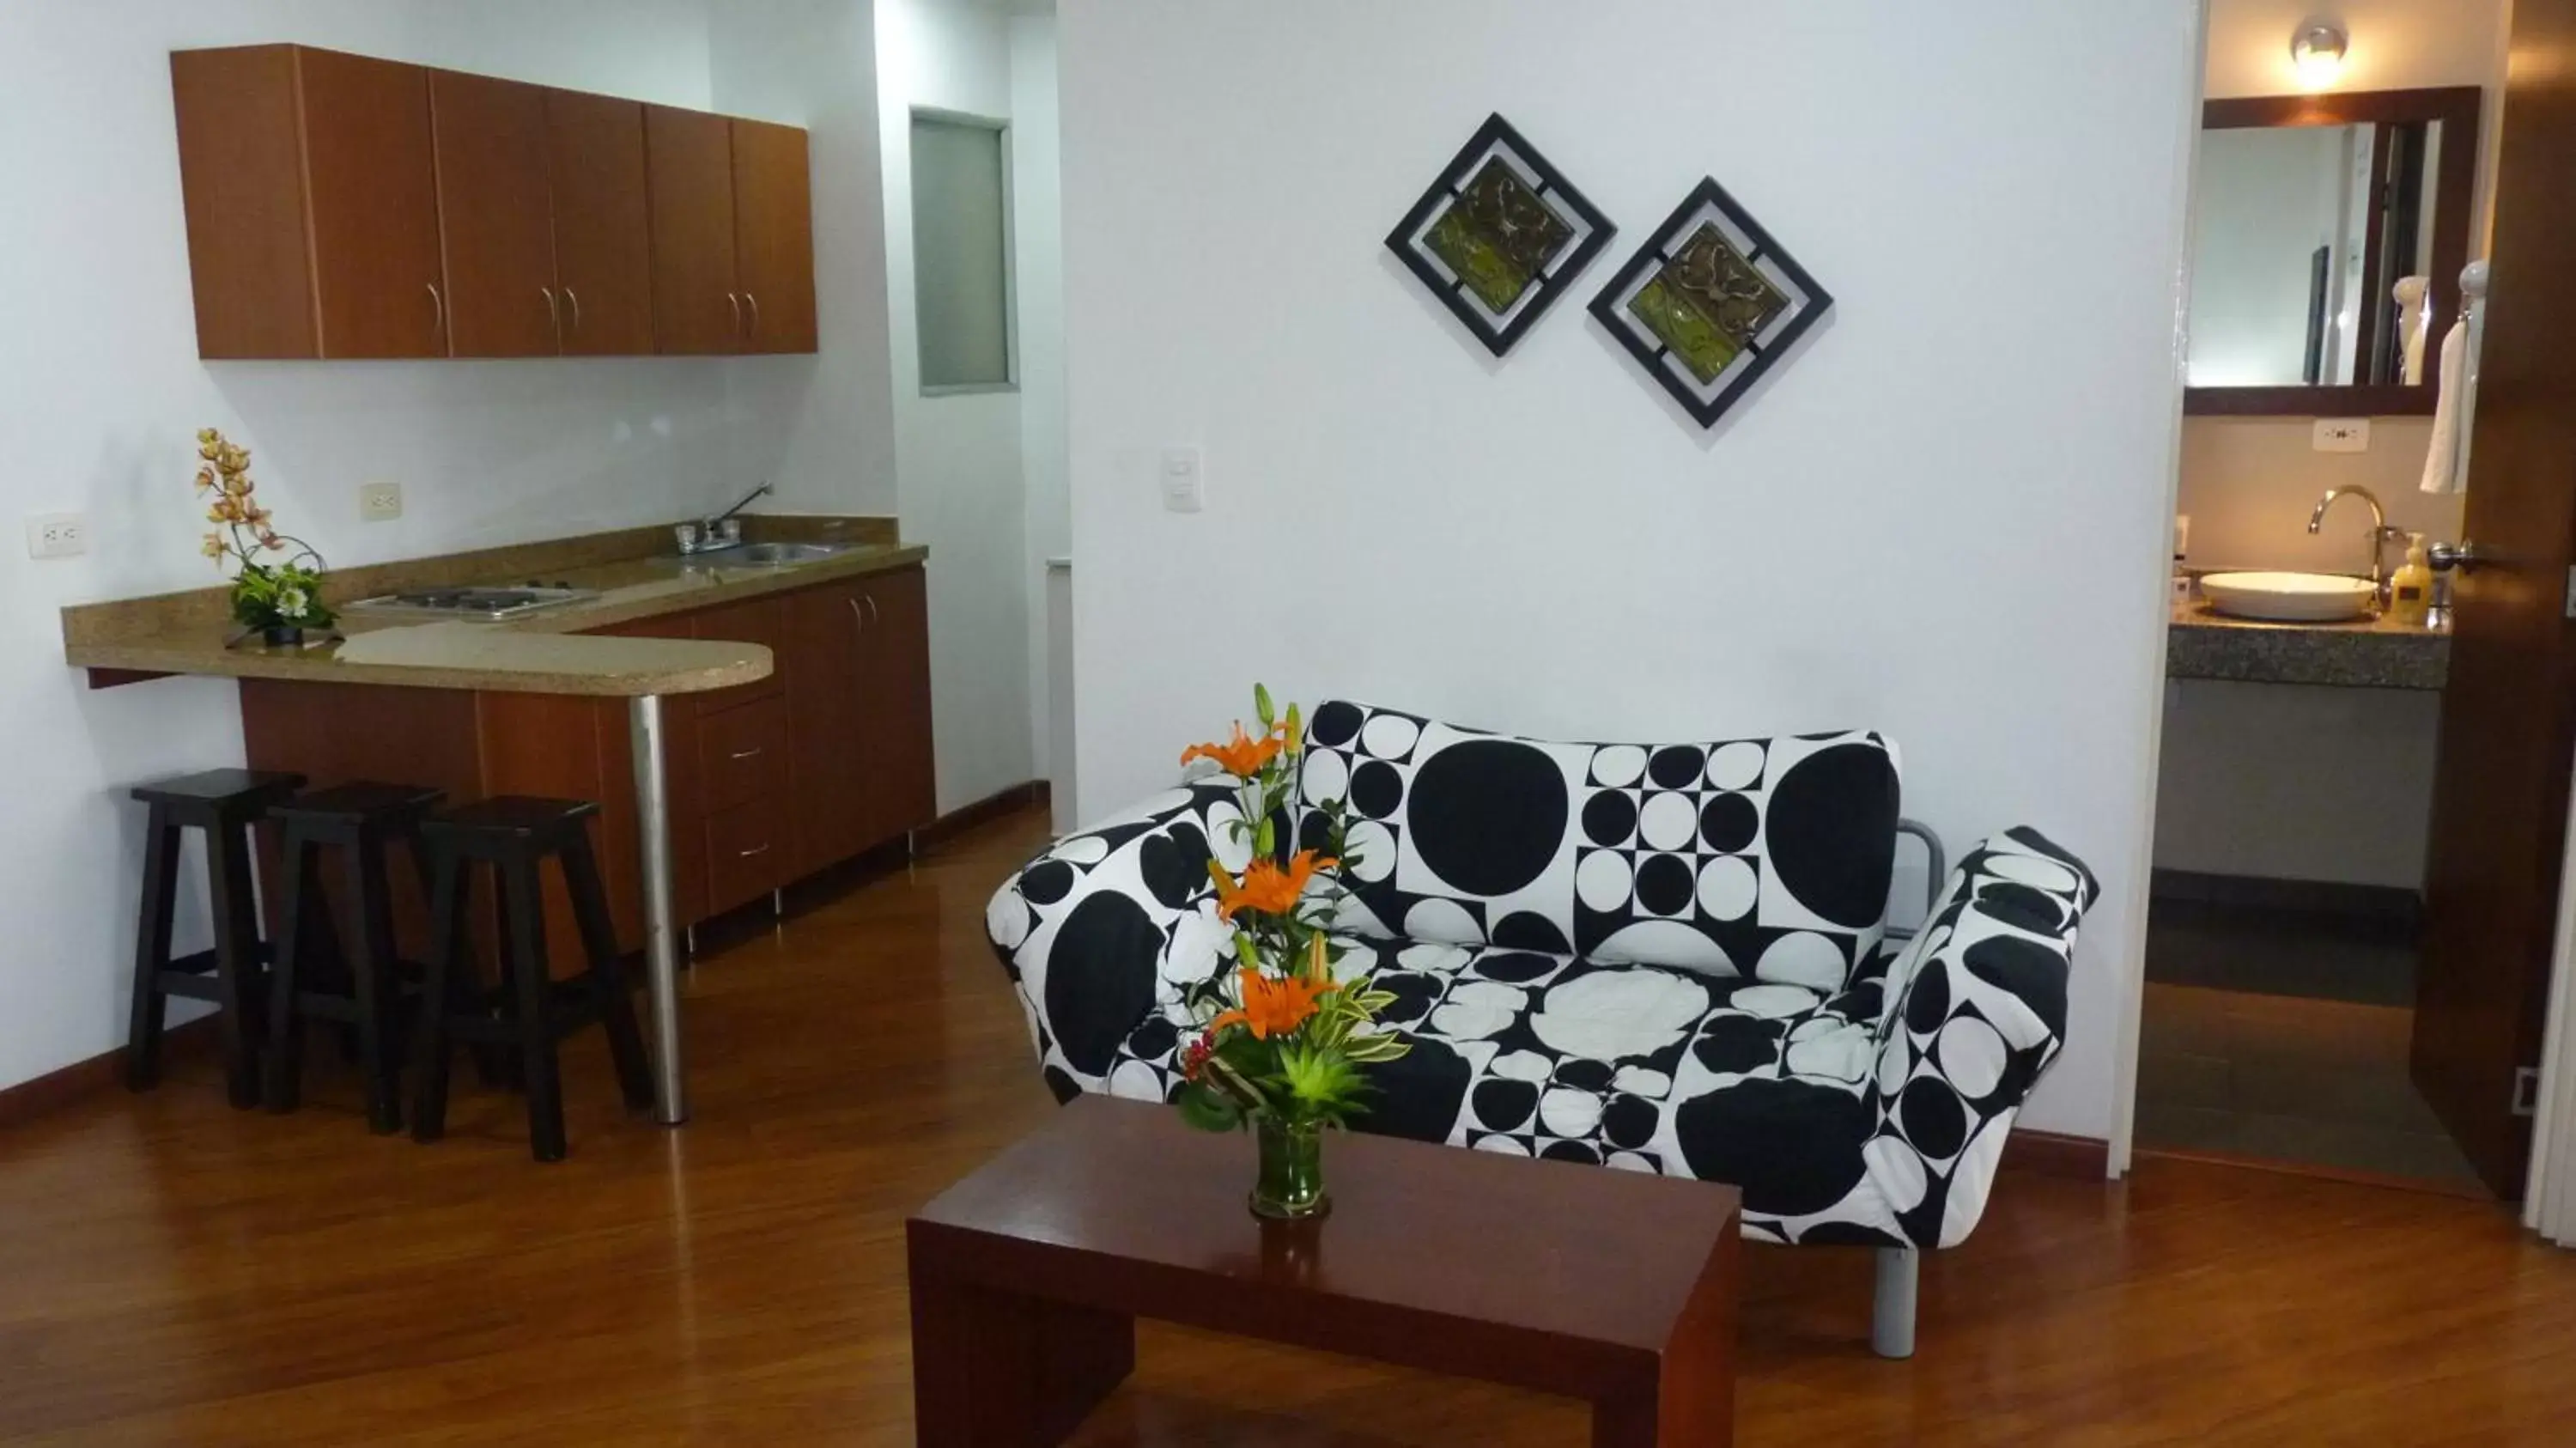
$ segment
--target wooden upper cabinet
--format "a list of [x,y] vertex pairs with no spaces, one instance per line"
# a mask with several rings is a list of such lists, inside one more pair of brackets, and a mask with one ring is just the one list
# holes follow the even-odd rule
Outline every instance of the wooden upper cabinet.
[[743,351],[778,353],[814,352],[818,345],[807,133],[797,128],[736,118],[731,123],[736,272],[748,316]]
[[536,86],[439,70],[430,76],[440,220],[445,254],[447,316],[451,354],[460,357],[524,357],[554,355],[561,350],[561,308],[551,216],[546,94]]
[[545,95],[556,279],[562,306],[562,351],[568,355],[640,355],[654,352],[651,223],[643,105],[636,102],[558,90]]
[[210,358],[395,358],[445,355],[444,298],[428,75],[419,67],[291,46],[262,46],[173,54],[172,66],[201,355]]
[[173,52],[171,67],[200,354],[204,358],[380,358],[813,352],[817,345],[807,135],[797,129],[289,45]]
[[731,123],[724,117],[660,106],[646,106],[645,123],[649,165],[654,317],[659,350],[668,354],[728,354],[744,350],[748,314],[737,282]]

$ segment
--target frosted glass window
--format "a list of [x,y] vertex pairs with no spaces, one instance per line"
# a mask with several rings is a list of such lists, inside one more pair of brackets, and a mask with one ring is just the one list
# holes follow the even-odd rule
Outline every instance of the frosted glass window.
[[919,363],[923,390],[1004,388],[1012,385],[1008,218],[1006,198],[1005,130],[993,123],[916,112],[911,125],[911,178]]

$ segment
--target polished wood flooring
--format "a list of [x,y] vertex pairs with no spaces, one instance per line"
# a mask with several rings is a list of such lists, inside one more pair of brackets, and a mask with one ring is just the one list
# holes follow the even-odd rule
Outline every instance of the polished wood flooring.
[[[0,1136],[0,1442],[63,1444],[908,1444],[911,1439],[901,1224],[907,1211],[1053,1109],[1032,1070],[1020,1012],[980,938],[984,896],[1044,827],[1026,815],[954,841],[908,874],[874,882],[702,963],[689,995],[697,1122],[671,1133],[621,1113],[603,1048],[586,1038],[567,1053],[572,1160],[547,1168],[528,1160],[515,1101],[461,1084],[447,1140],[431,1148],[365,1134],[350,1074],[317,1052],[308,1108],[290,1119],[228,1111],[210,1061],[180,1062],[156,1095],[102,1095]],[[1747,1444],[2567,1444],[2576,1431],[2576,1256],[2534,1244],[2493,1205],[2188,1162],[2149,1161],[2124,1187],[2009,1171],[1972,1241],[1926,1263],[1920,1356],[1888,1364],[1867,1351],[1869,1260],[1856,1250],[1749,1250],[1739,1440]],[[1586,1416],[1571,1403],[1149,1326],[1136,1378],[1083,1429],[1086,1445],[1582,1445]]]

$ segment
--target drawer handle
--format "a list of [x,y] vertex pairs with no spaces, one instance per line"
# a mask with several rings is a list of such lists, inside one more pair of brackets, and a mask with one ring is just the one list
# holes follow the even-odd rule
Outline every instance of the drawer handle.
[[755,848],[738,851],[738,858],[753,858],[768,853],[771,848],[771,844],[765,843]]
[[738,761],[756,757],[765,752],[761,746],[744,750],[732,752],[729,756],[730,759]]

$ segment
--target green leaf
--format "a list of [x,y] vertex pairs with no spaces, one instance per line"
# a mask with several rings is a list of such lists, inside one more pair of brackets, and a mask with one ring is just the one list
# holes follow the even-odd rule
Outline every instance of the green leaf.
[[1241,1107],[1222,1094],[1200,1083],[1184,1083],[1175,1103],[1184,1122],[1197,1129],[1213,1132],[1226,1132],[1240,1129],[1244,1119]]

